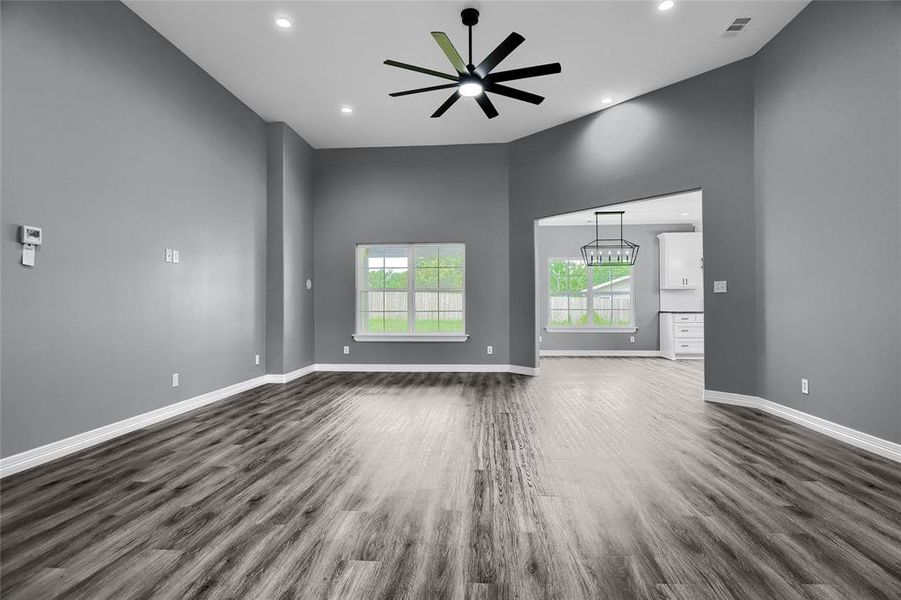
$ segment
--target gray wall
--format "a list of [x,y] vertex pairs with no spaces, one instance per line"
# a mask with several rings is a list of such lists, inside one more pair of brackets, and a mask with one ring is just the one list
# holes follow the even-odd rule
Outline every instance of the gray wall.
[[[653,351],[659,349],[659,241],[656,236],[667,231],[694,231],[690,225],[625,225],[624,237],[640,245],[639,254],[633,269],[633,298],[637,333],[552,333],[545,331],[548,321],[548,260],[552,258],[579,257],[580,246],[595,238],[595,230],[593,226],[543,226],[538,228],[539,286],[539,318],[542,340],[540,344],[540,350],[610,350]],[[619,237],[619,226],[615,228],[601,227],[602,237]],[[635,344],[628,341],[633,334],[636,338]]]
[[713,389],[746,394],[756,394],[756,259],[754,193],[754,125],[752,60],[743,60],[510,144],[510,297],[516,299],[510,310],[511,363],[535,365],[534,244],[533,220],[545,216],[703,187],[705,287],[717,278],[729,281],[729,294],[705,294],[706,387]]
[[306,141],[284,123],[267,124],[268,166],[268,200],[267,318],[266,322],[267,372],[275,374],[288,373],[313,363],[313,292],[306,289],[305,281],[313,275],[313,211],[312,186],[313,150]]
[[267,373],[280,374],[285,373],[284,364],[284,320],[285,316],[284,293],[284,174],[285,150],[284,143],[286,128],[283,123],[268,123],[266,127],[267,151],[267,171],[266,290],[265,340],[266,344],[265,361]]
[[[316,305],[315,349],[316,363],[509,363],[509,323],[505,313],[510,304],[508,270],[508,184],[507,147],[503,145],[476,145],[406,148],[384,148],[317,151],[314,190],[315,301]],[[355,343],[352,339],[355,320],[355,243],[466,242],[466,318],[469,340],[463,343],[385,342]],[[494,345],[494,355],[486,356],[486,345]],[[342,355],[342,346],[350,345],[351,355]]]
[[[120,3],[2,2],[2,266],[2,456],[6,456],[263,374],[264,366],[254,367],[253,354],[264,352],[266,147],[264,122]],[[33,269],[21,267],[15,227],[21,224],[43,226],[45,238]],[[182,264],[173,265],[164,262],[165,247],[180,249]],[[181,373],[181,388],[169,386],[172,372]]]
[[[813,2],[758,54],[756,62],[756,167],[759,298],[759,393],[762,397],[895,442],[901,442],[901,263],[901,188],[898,181],[901,162],[901,4],[866,2]],[[800,394],[800,377],[810,378],[810,396]]]

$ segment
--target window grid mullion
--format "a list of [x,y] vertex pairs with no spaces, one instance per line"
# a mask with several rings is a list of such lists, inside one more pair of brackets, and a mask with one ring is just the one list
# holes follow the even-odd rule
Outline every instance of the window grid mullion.
[[415,308],[414,304],[415,300],[415,255],[416,245],[410,244],[407,249],[408,263],[408,269],[407,304],[408,302],[407,312],[408,322],[407,333],[411,334],[415,332],[415,319],[414,321]]
[[593,301],[594,273],[594,265],[590,265],[586,267],[587,285],[587,297],[588,319],[588,324],[591,326],[596,326]]

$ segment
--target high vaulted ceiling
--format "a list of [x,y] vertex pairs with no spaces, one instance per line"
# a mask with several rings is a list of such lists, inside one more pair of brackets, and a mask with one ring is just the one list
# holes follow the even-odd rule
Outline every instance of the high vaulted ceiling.
[[[679,1],[667,12],[657,11],[657,1],[577,2],[343,2],[167,1],[127,0],[125,4],[267,121],[285,121],[316,148],[507,142],[602,109],[601,98],[611,97],[615,104],[754,54],[806,5],[806,1]],[[461,53],[465,55],[466,31],[460,21],[460,10],[473,5],[481,11],[481,20],[474,30],[474,60],[476,64],[513,30],[523,35],[527,40],[497,68],[501,70],[560,61],[563,73],[510,84],[547,97],[539,106],[492,95],[500,116],[488,121],[472,99],[464,98],[437,120],[428,117],[448,96],[447,90],[393,99],[389,92],[440,84],[443,80],[382,65],[387,58],[452,73],[452,68],[429,32],[445,31]],[[739,17],[751,17],[751,23],[735,37],[722,36],[728,26]],[[282,15],[294,22],[291,29],[279,29],[273,22]],[[353,107],[351,115],[340,112],[344,105]]]

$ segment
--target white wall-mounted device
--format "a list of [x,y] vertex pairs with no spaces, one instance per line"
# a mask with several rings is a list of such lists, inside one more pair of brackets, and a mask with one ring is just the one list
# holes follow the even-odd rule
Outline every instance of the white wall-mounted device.
[[19,240],[23,247],[22,264],[26,266],[34,266],[35,262],[35,246],[42,244],[42,229],[39,227],[24,225],[19,227]]

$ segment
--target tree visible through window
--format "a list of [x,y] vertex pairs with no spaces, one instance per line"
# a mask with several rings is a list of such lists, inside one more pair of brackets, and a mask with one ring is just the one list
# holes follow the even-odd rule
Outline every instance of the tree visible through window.
[[602,328],[630,327],[634,325],[632,298],[632,267],[628,265],[587,266],[581,259],[550,259],[549,264],[549,327]]
[[463,334],[465,330],[464,307],[464,244],[416,244],[412,245],[360,245],[357,250],[358,274],[358,303],[357,334],[402,334],[419,335]]

